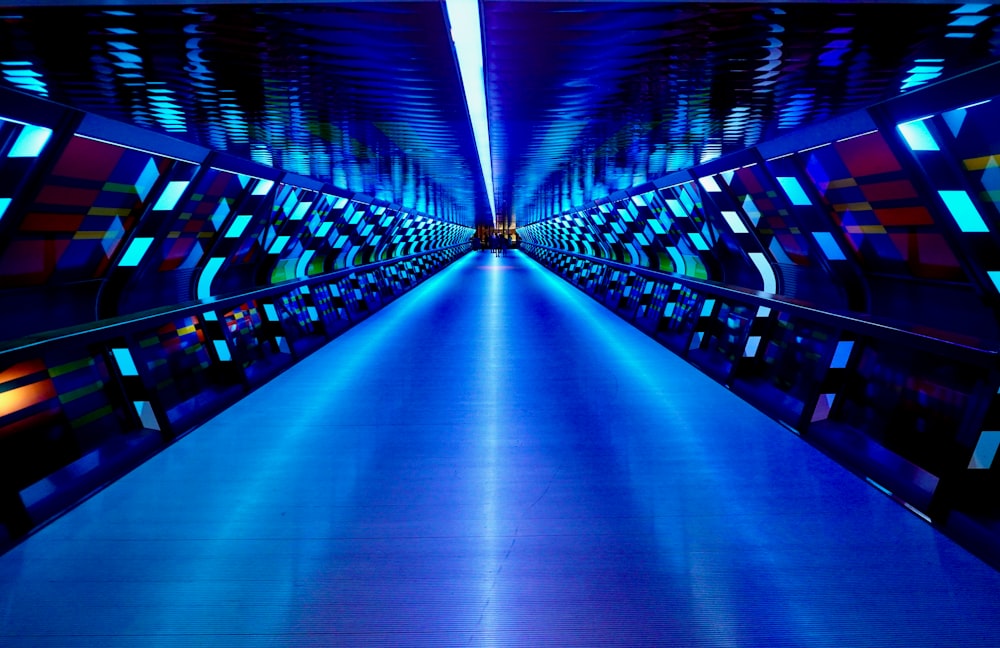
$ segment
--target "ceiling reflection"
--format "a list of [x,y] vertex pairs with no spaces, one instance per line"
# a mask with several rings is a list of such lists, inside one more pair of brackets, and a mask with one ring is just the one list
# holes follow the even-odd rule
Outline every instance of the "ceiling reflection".
[[308,3],[274,4],[207,4],[203,6],[32,7],[8,8],[0,25],[0,78],[7,85],[110,118],[128,122],[392,202],[468,225],[489,208],[442,7],[438,2]]
[[984,4],[886,3],[714,3],[486,2],[488,92],[493,123],[493,153],[499,189],[498,208],[522,225],[805,126],[864,107],[942,78],[989,63],[997,57],[997,6]]
[[[997,5],[923,2],[600,2],[483,0],[485,71],[498,218],[523,225],[653,179],[863,107],[996,60],[999,48]],[[488,223],[490,210],[442,3],[437,0],[301,2],[108,3],[84,8],[73,2],[30,0],[0,9],[0,83],[102,115],[138,125],[460,223]]]

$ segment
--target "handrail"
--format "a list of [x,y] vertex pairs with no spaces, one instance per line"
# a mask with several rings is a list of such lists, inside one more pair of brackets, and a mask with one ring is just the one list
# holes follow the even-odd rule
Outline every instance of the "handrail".
[[128,333],[148,326],[151,321],[183,317],[201,313],[208,309],[216,309],[233,307],[251,299],[265,298],[304,286],[338,281],[357,272],[367,272],[387,266],[468,245],[468,241],[457,244],[334,271],[315,276],[291,280],[239,293],[201,299],[125,315],[97,320],[60,329],[53,329],[37,334],[0,342],[0,360],[7,360],[35,352],[40,347],[51,344],[84,344]]
[[861,318],[857,313],[829,310],[816,305],[751,289],[698,279],[676,273],[664,272],[533,243],[522,241],[522,245],[572,257],[589,262],[598,263],[660,282],[675,282],[718,297],[735,299],[755,305],[793,313],[815,321],[858,334],[883,339],[902,339],[921,350],[957,358],[980,365],[993,366],[1000,360],[1000,349],[987,346],[980,340],[961,339],[959,335],[951,332],[938,330],[915,331],[892,322]]

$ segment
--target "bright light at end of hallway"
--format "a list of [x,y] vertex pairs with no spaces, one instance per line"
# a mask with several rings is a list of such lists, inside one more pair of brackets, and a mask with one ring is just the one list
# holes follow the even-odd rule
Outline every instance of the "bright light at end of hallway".
[[487,106],[486,104],[481,26],[478,0],[446,0],[445,4],[459,66],[480,162],[493,219],[495,220],[496,216]]

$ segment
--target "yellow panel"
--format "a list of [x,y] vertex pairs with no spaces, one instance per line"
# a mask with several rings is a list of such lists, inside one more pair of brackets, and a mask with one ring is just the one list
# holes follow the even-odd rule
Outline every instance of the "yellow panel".
[[997,166],[998,162],[998,156],[994,155],[980,157],[967,159],[963,161],[965,166],[969,171],[983,170],[989,166]]
[[835,180],[830,182],[827,186],[828,189],[839,189],[847,187],[853,187],[857,186],[857,181],[853,178],[848,178]]
[[872,208],[869,202],[857,202],[855,203],[850,203],[834,204],[833,207],[837,212],[852,211],[871,211]]
[[865,225],[863,226],[851,225],[846,227],[846,232],[854,234],[886,234],[885,227],[880,225]]

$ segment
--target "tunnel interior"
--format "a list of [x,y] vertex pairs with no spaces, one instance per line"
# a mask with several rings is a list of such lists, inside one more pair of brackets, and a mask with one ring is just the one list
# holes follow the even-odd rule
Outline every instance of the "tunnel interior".
[[[473,233],[489,227],[516,233],[521,250],[988,561],[1000,566],[1000,368],[996,358],[1000,333],[1000,112],[996,6],[937,3],[630,3],[486,2],[481,36],[496,190],[487,195],[441,2],[398,2],[87,6],[52,1],[7,8],[0,30],[0,527],[9,546],[469,252]],[[919,30],[892,30],[902,10]]]

